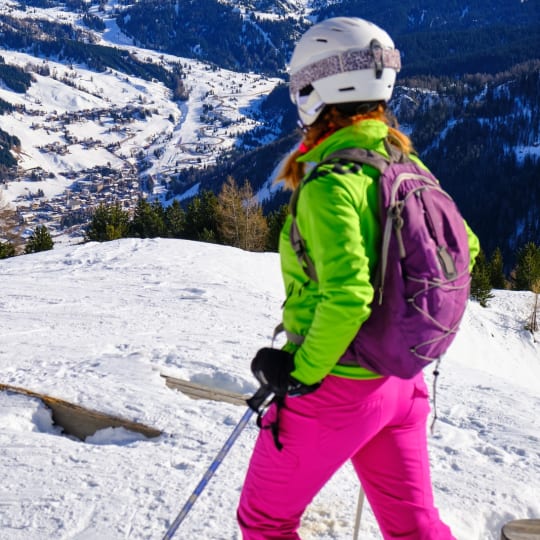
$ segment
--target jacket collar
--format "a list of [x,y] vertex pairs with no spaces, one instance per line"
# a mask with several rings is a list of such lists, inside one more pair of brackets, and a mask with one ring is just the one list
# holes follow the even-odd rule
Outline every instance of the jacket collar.
[[338,130],[297,159],[300,162],[320,162],[333,153],[344,148],[359,147],[370,150],[374,150],[386,155],[383,142],[388,133],[388,127],[384,122],[377,120],[369,119]]

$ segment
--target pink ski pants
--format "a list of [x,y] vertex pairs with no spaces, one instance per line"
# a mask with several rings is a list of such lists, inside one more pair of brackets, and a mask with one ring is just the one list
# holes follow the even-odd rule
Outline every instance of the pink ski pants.
[[[422,374],[410,380],[388,377],[372,380],[354,380],[328,375],[319,389],[302,397],[287,398],[279,413],[279,438],[284,447],[280,452],[276,447],[270,429],[261,429],[253,452],[240,499],[237,516],[244,540],[278,540],[301,539],[297,532],[304,510],[328,480],[350,458],[385,540],[454,540],[449,528],[442,522],[434,505],[428,459],[426,425],[429,410],[428,393]],[[276,406],[272,405],[263,418],[263,428],[276,419]]]

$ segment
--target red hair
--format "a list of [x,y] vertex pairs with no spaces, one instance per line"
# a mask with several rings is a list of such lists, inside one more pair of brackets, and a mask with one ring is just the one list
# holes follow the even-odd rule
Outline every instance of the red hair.
[[397,147],[404,153],[408,155],[414,150],[409,138],[399,130],[395,118],[387,110],[385,104],[381,103],[375,110],[363,114],[347,115],[342,112],[336,107],[328,107],[312,126],[308,127],[298,148],[287,157],[276,178],[276,182],[284,181],[286,188],[293,190],[298,186],[305,175],[305,163],[296,161],[300,156],[314,147],[326,137],[339,129],[370,119],[380,120],[387,124],[389,128],[388,139],[391,144]]

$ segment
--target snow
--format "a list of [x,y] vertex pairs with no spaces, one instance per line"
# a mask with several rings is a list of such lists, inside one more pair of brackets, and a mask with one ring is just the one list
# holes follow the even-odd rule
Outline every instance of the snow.
[[[40,400],[12,392],[0,392],[0,540],[55,539],[72,540],[161,539],[246,410],[233,404],[193,399],[167,387],[161,373],[249,396],[257,387],[248,367],[256,349],[269,345],[283,296],[278,256],[272,253],[249,253],[228,247],[178,240],[125,240],[69,246],[0,261],[3,289],[0,299],[0,381],[154,427],[164,433],[153,440],[118,427],[101,430],[83,442],[62,433],[52,422],[51,413]],[[429,440],[436,502],[458,540],[497,540],[506,520],[540,517],[540,435],[538,415],[540,408],[540,358],[538,342],[522,327],[532,307],[533,293],[497,291],[486,309],[471,301],[459,335],[442,363],[437,393],[438,422]],[[239,540],[235,511],[248,461],[258,430],[252,418],[176,533],[175,539]],[[344,466],[309,506],[300,533],[305,540],[331,540],[352,538],[359,485],[349,465]],[[363,512],[360,537],[364,540],[381,540],[368,505]]]

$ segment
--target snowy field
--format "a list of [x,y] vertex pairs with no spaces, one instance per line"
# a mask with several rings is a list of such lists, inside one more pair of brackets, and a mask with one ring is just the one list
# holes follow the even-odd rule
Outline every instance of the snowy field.
[[[152,426],[164,433],[153,440],[123,429],[103,429],[83,442],[62,434],[41,400],[0,391],[0,540],[132,540],[161,538],[244,413],[242,406],[194,399],[166,387],[162,373],[221,389],[249,394],[257,389],[248,367],[256,349],[269,345],[274,324],[279,320],[282,292],[277,255],[248,253],[228,247],[177,240],[122,240],[113,243],[60,247],[50,251],[0,261],[3,291],[0,301],[0,383],[18,386]],[[522,327],[532,305],[533,294],[498,291],[487,310],[471,302],[461,332],[443,362],[437,395],[439,419],[430,446],[437,504],[459,540],[498,540],[501,525],[510,519],[540,517],[540,433],[538,415],[540,408],[540,347]],[[254,420],[249,423],[177,532],[178,539],[239,540],[234,511],[257,430]],[[333,478],[308,509],[300,531],[304,540],[344,540],[352,537],[359,486],[348,464]],[[368,506],[362,518],[360,539],[381,539]]]

